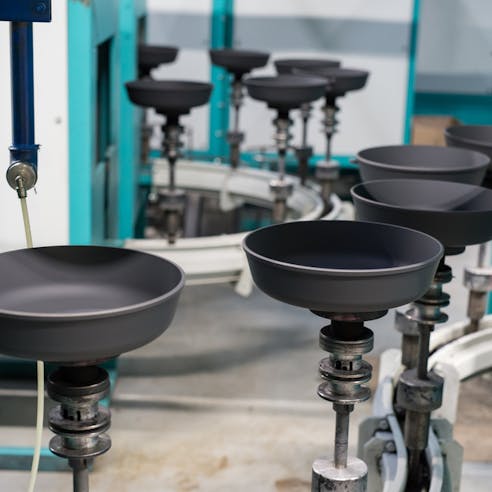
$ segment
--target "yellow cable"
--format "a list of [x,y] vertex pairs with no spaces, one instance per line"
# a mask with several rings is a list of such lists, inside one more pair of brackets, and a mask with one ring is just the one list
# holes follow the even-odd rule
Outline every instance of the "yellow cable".
[[[44,365],[43,361],[37,361],[37,407],[36,428],[35,443],[32,462],[28,492],[34,492],[36,482],[38,473],[41,450],[42,442],[43,423],[44,415]],[[33,245],[32,236],[28,211],[26,197],[20,198],[27,247],[32,249]]]

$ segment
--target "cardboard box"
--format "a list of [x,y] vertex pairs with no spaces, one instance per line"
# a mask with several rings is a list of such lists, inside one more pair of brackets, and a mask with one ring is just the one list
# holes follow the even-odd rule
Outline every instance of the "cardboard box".
[[461,124],[456,118],[449,116],[417,116],[413,118],[412,131],[412,144],[419,145],[432,145],[445,146],[444,130],[448,127]]

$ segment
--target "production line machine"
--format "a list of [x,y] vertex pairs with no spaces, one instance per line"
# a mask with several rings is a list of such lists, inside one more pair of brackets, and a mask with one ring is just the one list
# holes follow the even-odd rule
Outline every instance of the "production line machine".
[[[322,457],[313,463],[312,492],[417,491],[448,492],[459,486],[460,446],[431,418],[443,401],[444,378],[433,367],[449,349],[446,344],[432,355],[434,326],[448,319],[441,310],[451,302],[442,287],[453,278],[444,256],[460,254],[467,245],[487,243],[492,237],[492,191],[479,186],[491,162],[487,156],[473,150],[487,149],[488,137],[451,142],[467,149],[401,146],[371,148],[359,152],[357,159],[363,183],[351,189],[358,221],[316,220],[329,210],[328,219],[340,218],[339,200],[331,194],[332,177],[331,140],[337,123],[335,98],[365,85],[367,72],[309,65],[306,59],[293,74],[242,79],[243,74],[265,61],[265,53],[251,61],[249,52],[211,52],[212,59],[234,73],[231,102],[236,112],[230,137],[232,166],[179,162],[183,115],[208,101],[213,86],[204,82],[156,80],[151,77],[151,68],[174,60],[176,49],[140,46],[140,79],[126,85],[130,99],[139,106],[153,108],[164,118],[162,158],[157,162],[151,200],[160,212],[156,227],[165,230],[166,243],[143,239],[126,241],[126,249],[97,246],[59,246],[32,249],[25,199],[37,181],[37,147],[35,143],[32,80],[32,21],[50,21],[51,2],[45,1],[37,18],[26,10],[0,11],[0,19],[12,22],[13,142],[7,180],[22,202],[28,249],[0,254],[0,317],[2,321],[1,354],[55,363],[58,367],[47,379],[49,397],[60,404],[49,414],[50,429],[56,434],[50,444],[51,452],[68,460],[73,472],[75,492],[89,491],[88,470],[93,459],[109,450],[110,412],[97,403],[109,393],[109,378],[100,363],[145,344],[162,334],[171,323],[184,281],[184,272],[173,262],[159,258],[179,249],[186,218],[186,193],[180,189],[188,176],[200,176],[194,190],[209,186],[234,208],[248,196],[233,185],[249,178],[249,196],[272,207],[269,227],[227,238],[237,251],[242,243],[255,284],[274,299],[308,309],[331,323],[320,331],[320,347],[330,354],[318,366],[324,382],[318,388],[318,396],[331,403],[337,416],[333,459]],[[388,309],[411,303],[409,310],[397,314],[396,327],[402,334],[401,362],[387,380],[384,372],[376,396],[375,417],[362,424],[357,458],[348,456],[349,417],[356,404],[370,398],[370,391],[364,386],[370,379],[372,368],[362,357],[373,348],[373,333],[363,323],[383,317]],[[277,111],[275,140],[278,152],[277,172],[249,171],[239,166],[242,137],[238,124],[244,84],[249,95]],[[290,111],[299,109],[306,128],[310,103],[325,96],[326,160],[318,167],[330,170],[330,180],[315,174],[323,189],[305,186],[308,142],[304,136],[298,151],[300,179],[287,176],[285,158],[290,145]],[[478,332],[492,275],[484,266],[484,249],[477,269],[468,269],[466,279],[470,288],[470,325],[459,333],[466,340],[489,341],[491,328]],[[490,368],[486,346],[480,354],[479,370]],[[445,341],[463,343],[454,332]],[[205,248],[197,247],[192,254],[203,255]],[[153,250],[151,256],[131,249]],[[222,195],[224,183],[233,193]],[[391,394],[380,395],[383,385]],[[261,194],[253,189],[261,182]]]

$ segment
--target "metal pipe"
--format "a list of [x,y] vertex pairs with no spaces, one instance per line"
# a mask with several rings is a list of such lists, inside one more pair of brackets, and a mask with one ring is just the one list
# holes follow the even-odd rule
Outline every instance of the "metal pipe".
[[418,378],[422,380],[428,380],[428,364],[429,354],[430,334],[432,330],[432,325],[418,324],[419,330],[419,344],[418,355],[417,370]]

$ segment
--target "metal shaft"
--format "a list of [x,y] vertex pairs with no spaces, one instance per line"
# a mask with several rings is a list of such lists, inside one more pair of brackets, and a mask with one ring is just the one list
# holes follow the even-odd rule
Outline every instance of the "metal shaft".
[[417,368],[417,372],[419,379],[426,380],[428,379],[428,372],[427,368],[428,366],[429,352],[430,334],[433,328],[433,325],[423,324],[419,324],[419,347]]
[[86,460],[70,460],[69,463],[73,471],[73,492],[89,492],[89,471],[88,466]]
[[402,363],[407,369],[411,369],[417,367],[419,355],[419,345],[420,337],[412,335],[404,334],[402,337]]
[[327,162],[329,162],[331,159],[332,152],[331,151],[331,147],[332,137],[327,135],[326,140],[326,153],[325,157]]
[[344,468],[347,466],[348,446],[350,414],[354,407],[353,405],[344,405],[334,404],[333,407],[336,413],[335,447],[334,452],[334,459],[336,468]]

